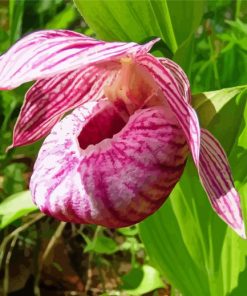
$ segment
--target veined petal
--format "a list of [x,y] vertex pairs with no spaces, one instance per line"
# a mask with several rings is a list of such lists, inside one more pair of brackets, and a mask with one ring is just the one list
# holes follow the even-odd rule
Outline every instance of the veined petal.
[[103,90],[106,83],[110,83],[115,74],[114,70],[109,71],[109,70],[91,65],[82,69],[54,76],[53,78],[45,79],[37,81],[29,90],[26,95],[24,103],[19,116],[14,130],[13,143],[12,147],[24,145],[32,143],[47,135],[51,129],[64,113],[81,105],[90,100],[96,101],[105,96]]
[[39,153],[31,180],[30,187],[34,201],[42,211],[61,220],[79,223],[90,223],[103,225],[107,227],[120,227],[130,225],[140,221],[158,209],[165,200],[181,176],[188,153],[188,147],[182,130],[176,121],[172,122],[166,118],[163,108],[153,107],[136,111],[125,124],[122,118],[111,103],[102,100],[98,102],[88,102],[66,117],[55,126],[50,134],[46,139]]
[[23,38],[8,50],[0,59],[0,89],[12,89],[25,82],[51,77],[55,75],[71,71],[93,63],[97,63],[103,61],[109,61],[121,56],[143,54],[150,50],[153,44],[160,39],[156,39],[144,45],[140,45],[135,43],[109,42],[99,41],[84,35],[75,32],[64,30],[47,30],[33,33]]
[[209,131],[202,129],[201,132],[201,141],[200,162],[198,171],[203,185],[213,207],[217,214],[233,229],[242,237],[246,238],[245,228],[242,216],[240,204],[240,198],[234,186],[230,169],[226,154],[220,144]]
[[189,103],[191,102],[191,97],[190,84],[188,79],[186,75],[179,65],[172,61],[172,60],[165,58],[158,58],[158,59],[166,68],[170,70],[176,80],[176,81],[178,84],[180,92],[183,98]]
[[[154,79],[162,91],[183,130],[185,135],[193,157],[194,161],[197,166],[199,165],[200,139],[200,128],[198,119],[196,113],[193,108],[189,105],[190,97],[189,84],[185,90],[182,89],[181,85],[189,83],[188,82],[185,75],[181,68],[177,66],[175,67],[173,62],[166,59],[165,66],[164,65],[164,60],[160,61],[149,54],[136,57],[136,61],[146,68],[152,75]],[[169,64],[169,67],[166,66]]]

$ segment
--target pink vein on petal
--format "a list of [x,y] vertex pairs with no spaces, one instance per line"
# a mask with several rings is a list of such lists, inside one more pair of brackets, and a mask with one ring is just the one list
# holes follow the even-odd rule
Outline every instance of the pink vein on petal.
[[113,71],[109,72],[103,68],[99,68],[94,66],[90,66],[79,70],[56,76],[50,79],[40,80],[30,88],[26,95],[24,104],[19,115],[14,131],[13,142],[13,146],[18,146],[32,143],[47,135],[47,134],[55,123],[59,120],[64,113],[81,105],[90,100],[98,100],[104,96],[103,90],[106,81],[108,81],[114,76],[115,72]]
[[[193,157],[194,161],[197,167],[199,164],[200,140],[200,128],[198,119],[196,113],[192,107],[188,104],[189,98],[181,95],[181,88],[176,80],[176,76],[172,73],[175,69],[173,66],[173,71],[170,72],[168,68],[164,66],[161,62],[152,56],[150,54],[136,57],[136,61],[145,67],[152,75],[158,85],[161,89],[170,106],[177,118],[184,132]],[[169,61],[167,59],[167,64]],[[180,74],[176,74],[179,76]]]
[[244,224],[241,211],[240,202],[240,198],[234,186],[227,157],[219,142],[215,139],[211,133],[203,129],[201,131],[201,145],[200,158],[199,175],[213,207],[217,214],[241,236],[245,238],[246,237]]
[[[180,127],[175,120],[172,124],[167,120],[162,108],[156,107],[140,110],[133,114],[125,126],[111,138],[104,135],[105,131],[113,128],[114,124],[108,123],[115,118],[121,118],[111,103],[104,101],[99,102],[89,102],[78,108],[56,125],[45,141],[42,147],[35,165],[30,187],[35,201],[42,211],[63,220],[76,222],[81,219],[81,223],[91,223],[103,225],[109,227],[118,227],[130,225],[139,221],[151,214],[161,206],[180,177],[183,170],[188,152],[187,144]],[[88,137],[103,136],[102,141],[97,144],[86,145]],[[81,145],[86,148],[78,148],[78,140]],[[80,131],[85,131],[82,138]],[[70,204],[70,211],[65,207]]]
[[33,33],[21,39],[6,52],[0,59],[0,89],[12,89],[27,81],[38,80],[51,77],[55,75],[75,70],[84,66],[101,62],[111,61],[122,56],[144,54],[160,39],[156,39],[146,44],[142,45],[135,43],[109,42],[99,41],[81,34],[66,30],[59,30],[55,31],[51,30],[46,30]]

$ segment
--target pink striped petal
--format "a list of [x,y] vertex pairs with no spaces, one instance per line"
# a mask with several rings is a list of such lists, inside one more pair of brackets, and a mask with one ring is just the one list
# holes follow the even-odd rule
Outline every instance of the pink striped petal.
[[202,129],[201,132],[201,145],[199,171],[200,178],[209,198],[213,208],[220,217],[242,237],[246,238],[245,228],[241,212],[240,202],[240,198],[234,186],[230,169],[226,154],[218,141],[214,138],[212,134],[206,130]]
[[181,176],[188,153],[188,147],[182,130],[176,120],[167,119],[164,110],[159,107],[154,107],[137,111],[131,116],[126,124],[113,105],[105,100],[98,103],[89,101],[82,107],[78,108],[71,114],[67,116],[54,127],[51,133],[44,142],[37,159],[31,181],[30,187],[34,201],[43,212],[58,219],[78,223],[91,223],[103,225],[107,227],[120,227],[130,225],[140,221],[158,209],[165,200]]
[[[136,57],[136,61],[146,68],[152,75],[158,85],[161,89],[170,106],[182,128],[186,137],[189,146],[195,163],[198,167],[199,163],[200,141],[200,128],[198,120],[196,113],[193,108],[189,105],[190,97],[189,85],[183,70],[168,59],[164,60],[164,59],[159,60],[148,54],[146,55]],[[181,85],[185,85],[188,86],[184,89]]]
[[183,98],[189,103],[191,103],[191,97],[190,84],[188,79],[186,75],[179,65],[172,61],[172,60],[165,58],[158,58],[158,59],[162,64],[165,67],[171,72],[177,83],[178,84],[180,93]]
[[103,90],[106,83],[110,83],[115,74],[114,70],[109,71],[106,67],[104,68],[96,67],[92,65],[82,69],[55,76],[53,78],[40,80],[32,86],[26,94],[24,103],[19,116],[14,130],[13,143],[12,147],[24,145],[32,143],[47,135],[51,129],[64,113],[81,105],[90,100],[98,100],[104,96]]
[[93,63],[112,60],[118,57],[134,54],[132,55],[144,54],[150,50],[154,43],[160,39],[156,39],[144,45],[140,45],[135,43],[109,42],[99,41],[84,35],[75,32],[63,30],[48,30],[46,31],[39,31],[31,34],[23,38],[12,47],[0,59],[0,89],[12,89],[25,82],[51,77],[55,75],[71,71]]

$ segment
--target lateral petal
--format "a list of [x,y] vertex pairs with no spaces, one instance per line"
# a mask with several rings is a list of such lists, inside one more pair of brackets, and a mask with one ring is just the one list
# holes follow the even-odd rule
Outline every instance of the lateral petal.
[[118,57],[129,55],[144,54],[150,50],[154,43],[160,39],[156,39],[143,45],[135,44],[137,43],[109,42],[99,41],[79,33],[66,30],[45,30],[33,33],[21,39],[7,51],[4,55],[0,57],[0,89],[12,89],[26,82],[51,77],[55,75],[71,71],[89,64],[112,60]]
[[[186,137],[189,146],[195,163],[198,167],[199,163],[200,141],[200,128],[198,119],[196,113],[193,108],[189,105],[190,97],[189,85],[185,75],[182,69],[177,66],[175,67],[173,62],[167,59],[166,58],[166,63],[164,66],[164,60],[159,60],[148,54],[136,57],[136,61],[147,69],[149,73],[151,73],[157,84],[161,89],[170,106],[182,128]],[[185,84],[188,86],[184,89],[180,86]],[[169,67],[167,66],[169,63]]]
[[244,222],[242,216],[239,195],[234,186],[230,169],[226,154],[220,144],[208,130],[201,129],[201,143],[200,160],[198,172],[203,186],[208,196],[213,208],[220,217],[234,230],[242,237],[246,238]]
[[64,113],[81,105],[90,100],[96,101],[103,97],[104,95],[103,89],[105,84],[113,78],[115,74],[115,71],[96,67],[92,65],[82,69],[54,76],[54,77],[37,81],[29,90],[25,96],[25,100],[17,121],[14,131],[12,147],[30,144],[40,139],[48,134],[51,129]]
[[186,75],[182,70],[180,66],[171,60],[166,58],[158,58],[161,63],[167,68],[168,68],[175,78],[178,84],[180,92],[184,99],[189,103],[191,102],[191,98],[190,85],[189,81]]

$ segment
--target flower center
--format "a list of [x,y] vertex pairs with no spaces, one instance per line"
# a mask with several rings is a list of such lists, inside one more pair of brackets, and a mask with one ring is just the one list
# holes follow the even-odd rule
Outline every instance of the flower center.
[[[121,67],[117,76],[114,82],[110,85],[106,86],[104,90],[106,96],[115,106],[119,111],[120,115],[126,120],[137,110],[142,108],[154,106],[163,105],[164,100],[161,100],[162,94],[160,90],[157,86],[152,77],[150,73],[145,70],[144,67],[134,62],[132,58],[128,57],[120,59]],[[124,104],[125,108],[122,108]]]
[[113,83],[104,87],[104,91],[106,99],[102,102],[103,104],[98,111],[93,110],[93,115],[83,128],[78,138],[79,144],[82,149],[86,149],[90,145],[94,145],[98,144],[104,140],[113,138],[114,135],[120,132],[127,123],[129,119],[137,110],[154,107],[162,107],[164,109],[166,116],[172,124],[177,121],[167,102],[162,92],[154,80],[152,76],[143,66],[138,64],[131,57],[125,57],[120,60],[121,66]]

